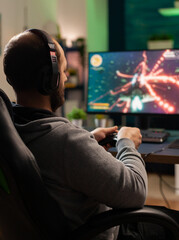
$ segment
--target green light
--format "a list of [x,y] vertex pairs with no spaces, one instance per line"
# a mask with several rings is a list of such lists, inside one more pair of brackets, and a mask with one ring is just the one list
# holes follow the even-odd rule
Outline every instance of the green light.
[[158,10],[161,15],[166,17],[179,16],[179,8],[162,8]]
[[107,51],[108,49],[108,0],[97,0],[99,1],[93,0],[88,0],[86,1],[87,5],[87,37],[87,50],[90,51]]
[[7,183],[6,178],[1,168],[0,169],[0,187],[2,187],[6,193],[10,194],[10,192],[9,187]]

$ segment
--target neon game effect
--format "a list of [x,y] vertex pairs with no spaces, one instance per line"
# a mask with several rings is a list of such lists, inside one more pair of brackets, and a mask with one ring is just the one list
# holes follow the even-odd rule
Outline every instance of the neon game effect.
[[[130,66],[130,73],[126,73],[119,68],[121,65],[113,67],[114,75],[113,73],[114,84],[112,84],[112,80],[110,79],[111,84],[106,83],[103,76],[106,70],[103,66],[103,62],[105,55],[97,54],[92,55],[90,60],[91,68],[90,74],[95,71],[98,72],[97,78],[101,77],[101,81],[99,81],[93,85],[93,91],[98,93],[88,92],[88,110],[108,112],[135,113],[159,113],[174,114],[179,113],[179,109],[177,109],[177,100],[179,103],[179,57],[174,50],[159,50],[156,58],[151,57],[153,53],[148,51],[140,51],[140,62],[139,59],[139,55],[137,55],[137,60],[128,60],[128,66]],[[120,67],[124,70],[124,66]],[[177,51],[178,55],[179,51]],[[133,52],[134,56],[135,52]]]

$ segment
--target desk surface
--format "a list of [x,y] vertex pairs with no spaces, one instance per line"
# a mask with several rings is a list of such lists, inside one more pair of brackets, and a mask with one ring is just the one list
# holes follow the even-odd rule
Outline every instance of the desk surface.
[[[177,139],[179,139],[179,131],[167,131],[171,134],[170,135],[167,140],[163,143],[142,143],[138,149],[139,151],[145,159],[144,160],[147,162],[161,163],[172,164],[179,164],[179,149],[172,149],[168,148],[168,145],[172,142]],[[112,154],[114,154],[116,152],[114,147],[111,150]],[[149,155],[145,158],[146,154],[148,154]]]

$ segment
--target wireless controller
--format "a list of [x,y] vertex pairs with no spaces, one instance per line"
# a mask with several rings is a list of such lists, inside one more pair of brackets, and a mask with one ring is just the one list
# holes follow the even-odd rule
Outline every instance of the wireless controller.
[[107,136],[107,137],[102,140],[98,142],[101,146],[105,146],[105,145],[109,144],[112,146],[110,147],[115,147],[117,140],[117,135],[118,134],[114,133]]

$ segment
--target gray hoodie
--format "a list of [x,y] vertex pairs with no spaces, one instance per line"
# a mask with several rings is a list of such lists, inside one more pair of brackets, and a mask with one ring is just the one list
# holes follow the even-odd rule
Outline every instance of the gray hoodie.
[[[142,207],[145,201],[147,189],[147,178],[144,161],[141,156],[135,148],[134,143],[128,139],[122,139],[117,142],[116,147],[118,152],[116,158],[99,145],[92,134],[84,129],[78,128],[71,124],[67,119],[53,115],[49,112],[41,117],[31,114],[23,116],[23,111],[28,112],[26,108],[21,107],[16,117],[16,127],[23,140],[30,149],[34,155],[40,168],[43,179],[51,195],[59,204],[69,222],[71,229],[74,229],[84,223],[90,217],[98,213],[106,210],[110,208],[137,208]],[[114,228],[103,235],[99,239],[111,240],[116,239]],[[35,110],[35,113],[44,112],[40,110]]]

